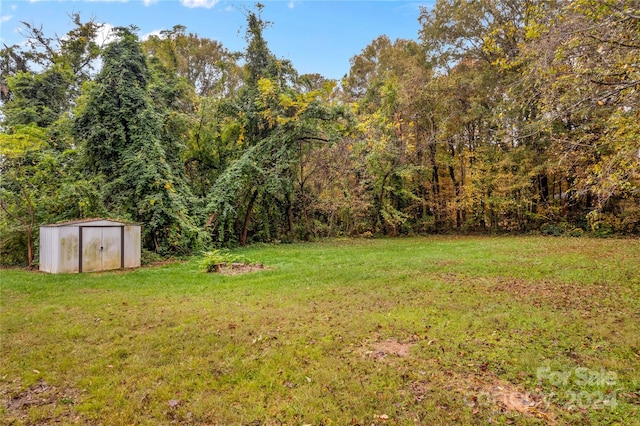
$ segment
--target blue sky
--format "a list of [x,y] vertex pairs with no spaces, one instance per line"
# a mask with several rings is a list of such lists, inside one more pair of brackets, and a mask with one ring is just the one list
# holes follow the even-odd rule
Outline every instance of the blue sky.
[[[385,34],[393,40],[397,38],[417,39],[419,27],[418,19],[420,5],[430,7],[434,0],[413,1],[355,1],[261,0],[264,5],[263,18],[273,23],[264,33],[270,48],[277,57],[291,60],[299,73],[319,73],[329,78],[339,79],[349,71],[349,59],[360,52],[376,37]],[[242,10],[253,7],[255,1],[191,0],[0,0],[0,42],[9,45],[23,43],[26,39],[20,34],[21,20],[43,27],[46,35],[63,35],[73,27],[69,14],[80,13],[84,21],[91,19],[113,26],[126,26],[133,24],[140,28],[139,37],[178,25],[185,25],[188,32],[219,41],[230,51],[242,51],[244,47],[245,17]]]

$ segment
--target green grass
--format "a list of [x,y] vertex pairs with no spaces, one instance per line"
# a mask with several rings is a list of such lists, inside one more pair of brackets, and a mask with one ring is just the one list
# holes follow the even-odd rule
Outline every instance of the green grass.
[[640,424],[640,243],[636,240],[521,237],[511,238],[436,237],[380,240],[348,240],[319,243],[253,247],[233,252],[272,268],[246,275],[226,276],[201,272],[201,259],[133,271],[74,275],[51,275],[15,270],[0,271],[0,421],[4,424],[101,424],[110,425],[201,424],[240,425],[453,424]]

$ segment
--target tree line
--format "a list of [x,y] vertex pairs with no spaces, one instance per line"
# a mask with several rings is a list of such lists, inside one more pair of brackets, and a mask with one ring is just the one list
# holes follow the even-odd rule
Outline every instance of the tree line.
[[546,234],[640,234],[640,9],[635,0],[486,1],[438,0],[432,8],[422,8],[418,18],[422,27],[415,41],[380,36],[352,58],[350,70],[340,82],[315,74],[300,75],[289,60],[278,58],[269,50],[260,5],[247,12],[245,52],[228,52],[219,42],[188,33],[182,25],[141,41],[134,26],[115,28],[112,42],[100,47],[95,40],[102,25],[73,14],[74,27],[63,37],[49,37],[42,29],[26,23],[29,34],[26,46],[5,46],[0,52],[0,96],[2,116],[0,139],[0,255],[2,263],[34,263],[38,225],[88,217],[112,217],[142,223],[145,250],[163,255],[188,254],[211,246],[314,239],[335,236],[405,235],[450,232],[540,232]]

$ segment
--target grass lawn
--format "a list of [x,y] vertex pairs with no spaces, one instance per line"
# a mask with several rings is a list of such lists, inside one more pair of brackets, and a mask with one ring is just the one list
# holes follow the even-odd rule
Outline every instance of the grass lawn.
[[197,260],[129,271],[73,275],[52,275],[16,270],[0,270],[0,424],[75,424],[136,425],[177,424],[264,425],[479,424],[640,424],[640,241],[631,239],[431,237],[376,240],[352,240],[246,248],[237,253],[269,266],[269,270],[234,276],[203,273]]

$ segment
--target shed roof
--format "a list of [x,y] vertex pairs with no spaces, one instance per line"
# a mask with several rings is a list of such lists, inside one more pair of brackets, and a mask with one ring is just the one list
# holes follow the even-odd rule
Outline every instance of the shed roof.
[[75,226],[94,223],[94,222],[98,222],[105,221],[123,225],[141,225],[137,223],[123,221],[121,220],[105,218],[88,218],[86,219],[74,220],[52,224],[42,225],[40,226],[45,227],[56,227]]

